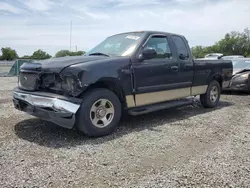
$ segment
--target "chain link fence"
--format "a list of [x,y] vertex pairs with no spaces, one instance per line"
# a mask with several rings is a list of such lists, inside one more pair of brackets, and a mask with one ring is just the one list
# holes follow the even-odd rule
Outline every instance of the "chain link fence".
[[0,76],[7,76],[12,66],[14,65],[15,61],[0,61]]
[[32,60],[26,59],[17,59],[19,60],[11,61],[0,61],[0,77],[11,76],[15,76],[19,75],[20,66],[24,63],[27,62],[32,62]]

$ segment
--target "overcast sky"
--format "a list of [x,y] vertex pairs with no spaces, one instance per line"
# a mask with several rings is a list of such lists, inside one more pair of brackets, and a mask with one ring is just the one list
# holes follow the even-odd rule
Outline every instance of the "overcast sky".
[[31,55],[34,50],[39,49],[45,50],[52,55],[57,51],[61,49],[69,49],[70,41],[70,20],[72,20],[72,50],[75,50],[75,44],[79,50],[88,50],[110,35],[126,31],[143,30],[157,30],[177,33],[185,35],[191,46],[198,45],[210,45],[223,37],[228,32],[234,30],[241,31],[248,26],[250,30],[250,0],[53,0],[0,0],[0,47],[10,47],[16,49],[19,56],[26,55]]

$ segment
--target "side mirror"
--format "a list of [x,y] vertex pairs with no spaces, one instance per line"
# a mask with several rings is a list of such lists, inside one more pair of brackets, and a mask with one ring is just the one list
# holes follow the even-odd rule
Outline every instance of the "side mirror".
[[155,49],[151,48],[146,48],[148,49],[143,49],[142,53],[139,55],[139,60],[141,60],[141,61],[145,59],[151,59],[155,57],[156,57],[157,53]]
[[188,55],[180,54],[179,57],[181,60],[185,60],[189,58],[189,55],[187,54]]

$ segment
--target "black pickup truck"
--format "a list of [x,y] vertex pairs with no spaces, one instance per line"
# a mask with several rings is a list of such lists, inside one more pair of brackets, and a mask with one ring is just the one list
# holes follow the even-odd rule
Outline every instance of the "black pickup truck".
[[193,60],[191,52],[187,41],[184,36],[170,33],[153,31],[140,31],[117,34],[107,38],[83,56],[57,58],[29,63],[22,64],[18,81],[18,87],[13,90],[13,101],[16,108],[35,116],[50,121],[67,128],[75,128],[90,136],[100,136],[108,134],[115,130],[123,113],[128,113],[132,115],[137,115],[180,105],[189,104],[193,96],[200,95],[200,100],[202,105],[207,108],[212,108],[217,106],[222,88],[227,87],[232,76],[232,62],[229,60]]

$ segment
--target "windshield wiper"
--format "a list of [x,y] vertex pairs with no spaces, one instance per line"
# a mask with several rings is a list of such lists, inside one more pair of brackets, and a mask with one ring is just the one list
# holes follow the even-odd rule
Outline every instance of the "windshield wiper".
[[109,57],[109,55],[99,52],[96,52],[89,54],[89,56],[94,55],[100,55]]

